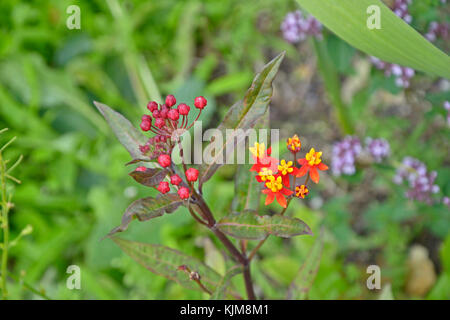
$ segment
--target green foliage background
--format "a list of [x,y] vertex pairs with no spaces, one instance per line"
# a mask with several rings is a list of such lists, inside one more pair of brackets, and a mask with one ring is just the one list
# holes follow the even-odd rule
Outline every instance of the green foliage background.
[[[29,223],[35,230],[11,250],[10,270],[52,298],[61,299],[204,299],[203,293],[188,291],[147,271],[124,254],[109,240],[100,241],[119,221],[124,210],[133,200],[154,193],[134,182],[128,175],[129,169],[124,166],[130,159],[125,149],[117,142],[91,101],[96,100],[112,106],[137,125],[148,101],[173,92],[179,100],[190,101],[197,95],[204,94],[209,102],[204,124],[214,125],[232,103],[243,96],[256,70],[281,50],[287,50],[288,67],[297,79],[302,78],[301,67],[308,64],[311,48],[308,43],[299,50],[285,42],[280,35],[279,26],[285,14],[298,8],[295,1],[188,0],[140,1],[97,0],[89,1],[43,0],[27,1],[1,0],[0,5],[0,128],[11,128],[2,138],[19,136],[6,155],[11,159],[23,153],[25,160],[16,173],[23,183],[14,187],[14,209],[11,214],[12,232],[15,236]],[[298,202],[289,209],[289,214],[307,222],[314,231],[325,225],[325,245],[319,272],[309,297],[313,299],[357,299],[376,298],[379,293],[367,290],[365,268],[372,263],[381,265],[383,283],[391,283],[395,298],[412,298],[405,293],[408,247],[429,237],[439,279],[426,297],[434,299],[450,299],[450,219],[448,210],[441,205],[427,206],[405,200],[401,189],[391,183],[392,169],[379,166],[377,176],[372,181],[376,187],[388,191],[383,199],[373,199],[357,214],[364,217],[364,232],[355,231],[350,210],[357,189],[372,172],[362,171],[352,177],[327,180],[310,193],[313,198],[323,193],[323,207]],[[432,107],[417,121],[396,114],[385,116],[371,97],[379,91],[401,94],[391,80],[372,70],[368,83],[351,98],[350,116],[359,133],[389,139],[395,160],[400,161],[405,154],[417,157],[438,173],[438,182],[444,195],[450,194],[448,145],[448,128],[429,129],[443,113],[440,109],[442,102],[450,99],[449,91],[429,90],[418,95]],[[166,245],[202,259],[222,274],[228,263],[206,230],[195,224],[184,208],[175,213],[144,223],[133,223],[124,235],[128,239]],[[288,241],[273,237],[264,245],[252,271],[259,293],[265,297],[282,298],[316,237],[299,237]],[[233,169],[226,166],[205,185],[204,192],[213,210],[220,218],[229,212],[234,193]],[[324,43],[340,76],[352,76],[358,73],[351,61],[362,55],[331,34],[327,34]],[[418,30],[439,15],[434,2],[413,5]],[[82,273],[82,290],[66,289],[66,268],[72,264],[80,266]],[[81,7],[81,30],[68,30],[66,7],[75,3]],[[39,298],[10,281],[10,298],[23,299]],[[329,148],[334,139],[319,126],[309,134],[318,137],[319,145]],[[295,133],[309,119],[294,119],[289,122]],[[433,83],[439,79],[419,74],[419,83]],[[276,111],[284,107],[275,100],[272,106]],[[315,89],[319,96],[325,96],[319,80],[320,89]],[[241,279],[234,279],[237,288],[242,289]],[[342,188],[331,188],[333,181]],[[307,65],[315,71],[315,63]]]

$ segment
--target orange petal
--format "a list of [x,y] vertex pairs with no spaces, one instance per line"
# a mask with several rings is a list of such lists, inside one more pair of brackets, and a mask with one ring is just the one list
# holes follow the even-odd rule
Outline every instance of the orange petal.
[[288,174],[291,174],[293,176],[297,176],[297,175],[299,171],[299,169],[295,167],[293,167],[293,171],[290,173]]
[[268,193],[265,201],[265,205],[267,205],[271,204],[274,200],[274,193],[270,192],[271,193]]
[[284,196],[279,192],[277,192],[276,195],[277,202],[284,208],[286,208],[287,204],[287,202]]
[[303,159],[299,159],[297,160],[299,164],[303,166],[304,165],[308,162],[307,161],[304,157]]
[[292,190],[285,188],[283,188],[280,192],[285,195],[288,196],[294,193]]
[[270,146],[269,148],[268,148],[266,153],[268,154],[266,155],[271,155],[272,150]]
[[307,165],[303,165],[298,171],[296,177],[301,177],[305,175],[308,171],[310,167]]
[[324,170],[328,170],[330,168],[322,162],[317,166],[318,169],[324,171]]
[[317,184],[318,183],[320,178],[319,175],[318,171],[317,171],[316,167],[312,167],[310,170],[310,174],[311,180]]
[[283,176],[282,177],[282,182],[284,186],[289,187],[290,187],[290,179],[288,174]]

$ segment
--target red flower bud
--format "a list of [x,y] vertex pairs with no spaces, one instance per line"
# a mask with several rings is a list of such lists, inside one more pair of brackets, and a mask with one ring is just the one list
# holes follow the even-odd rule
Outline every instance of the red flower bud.
[[179,177],[180,176],[176,174],[172,176],[171,176],[170,180],[172,185],[174,185],[178,186],[182,181],[183,180]]
[[166,181],[161,181],[158,186],[157,189],[159,191],[163,194],[164,194],[170,191],[170,187],[168,182]]
[[180,115],[188,115],[188,114],[190,111],[190,107],[187,105],[183,103],[179,105],[178,106],[178,111]]
[[147,121],[152,122],[152,117],[149,115],[143,115],[141,119],[143,121]]
[[152,112],[153,118],[154,118],[156,119],[161,117],[161,114],[159,110],[155,110]]
[[186,172],[186,176],[187,180],[193,182],[197,180],[198,179],[199,171],[197,169],[193,168],[189,168]]
[[147,168],[144,166],[140,166],[138,167],[137,167],[135,171],[140,172],[145,172]]
[[190,195],[189,193],[189,189],[185,187],[181,187],[178,191],[179,192],[177,192],[181,199],[188,199]]
[[149,131],[151,127],[151,122],[146,120],[145,120],[141,122],[140,126],[143,131]]
[[165,154],[160,154],[158,158],[158,163],[163,167],[167,167],[171,165],[171,157],[169,155]]
[[169,95],[166,97],[165,104],[169,107],[171,107],[176,104],[176,100],[174,96],[173,95]]
[[178,110],[175,109],[171,109],[168,113],[168,118],[174,121],[177,121],[179,118],[179,114]]
[[167,118],[168,113],[170,109],[169,109],[165,106],[163,106],[160,111],[160,118],[165,119]]
[[152,101],[147,104],[147,109],[151,112],[152,112],[158,109],[158,104],[154,101]]
[[155,125],[157,128],[161,128],[165,126],[165,121],[163,119],[159,118],[158,117],[155,121]]
[[195,98],[194,103],[195,107],[199,109],[203,109],[207,104],[207,100],[202,96],[200,96]]

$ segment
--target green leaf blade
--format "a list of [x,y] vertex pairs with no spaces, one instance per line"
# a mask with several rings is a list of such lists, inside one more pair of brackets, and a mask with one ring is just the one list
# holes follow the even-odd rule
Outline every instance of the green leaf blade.
[[[258,121],[262,118],[268,109],[273,92],[272,82],[286,53],[284,52],[275,57],[272,61],[265,65],[261,72],[256,75],[251,86],[248,90],[244,99],[234,104],[229,110],[224,119],[217,129],[222,132],[222,136],[226,137],[226,130],[231,129],[236,130],[241,129],[245,131],[254,127]],[[225,138],[219,149],[214,155],[209,163],[204,163],[200,168],[200,186],[212,177],[213,173],[221,166],[225,157],[234,151],[235,139],[239,145],[246,136],[226,140]]]
[[221,219],[216,225],[221,231],[235,238],[249,240],[263,240],[266,236],[271,235],[287,238],[300,235],[311,235],[312,233],[308,225],[301,220],[296,218],[282,216],[278,215],[270,216],[260,216],[252,211],[247,211],[242,213],[230,215]]
[[146,186],[151,187],[157,186],[160,182],[164,180],[168,173],[168,171],[164,169],[154,168],[148,168],[144,171],[134,171],[129,174],[135,181],[141,184]]
[[221,280],[221,276],[215,271],[197,259],[173,249],[160,245],[149,244],[126,240],[113,236],[112,240],[129,256],[147,269],[156,274],[176,282],[187,289],[202,291],[197,283],[189,279],[189,275],[182,271],[178,270],[179,266],[184,265],[188,266],[190,270],[198,272],[201,277],[202,284],[209,290],[213,292]]
[[132,123],[119,113],[115,111],[107,105],[94,101],[94,104],[102,115],[103,115],[109,125],[120,142],[128,151],[133,159],[139,159],[146,160],[147,157],[143,156],[138,146],[144,145],[148,139],[139,131],[131,124]]
[[[353,46],[366,53],[377,57],[385,61],[398,64],[450,79],[450,57],[433,45],[394,13],[379,0],[304,0],[297,0],[300,5],[334,33]],[[368,7],[374,5],[380,7],[381,29],[374,29],[370,30],[367,26],[367,20],[369,16],[366,11]]]
[[110,231],[107,236],[111,236],[119,232],[122,232],[126,230],[133,219],[137,218],[140,222],[145,221],[162,216],[165,213],[170,213],[174,212],[177,208],[183,204],[183,200],[179,196],[175,194],[159,194],[156,198],[150,197],[139,199],[133,202],[126,210],[122,218],[121,224]]

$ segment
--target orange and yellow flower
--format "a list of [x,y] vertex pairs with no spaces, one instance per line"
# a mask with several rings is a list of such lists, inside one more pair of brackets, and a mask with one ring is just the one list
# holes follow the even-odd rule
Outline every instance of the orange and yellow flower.
[[271,152],[271,148],[265,149],[265,144],[263,143],[259,144],[258,142],[255,142],[254,147],[249,148],[252,154],[255,161],[255,164],[251,167],[250,171],[255,171],[259,173],[263,168],[267,168],[273,172],[277,171],[278,160],[270,156]]
[[318,183],[320,178],[317,170],[322,170],[320,171],[328,170],[328,166],[327,166],[321,161],[322,152],[316,152],[314,148],[311,149],[306,155],[304,159],[298,159],[298,163],[302,166],[298,171],[296,176],[301,177],[308,173],[308,170],[312,181]]
[[276,197],[277,202],[286,209],[287,203],[285,196],[290,196],[293,192],[292,190],[285,188],[282,177],[278,175],[279,176],[272,176],[274,175],[266,177],[268,181],[265,184],[266,189],[263,189],[262,192],[267,195],[265,202],[265,206],[271,204]]
[[287,145],[288,150],[292,152],[293,153],[297,153],[300,151],[301,147],[301,142],[298,136],[296,134],[292,137],[287,139],[286,145]]
[[297,197],[304,199],[309,192],[308,188],[304,185],[299,185],[301,186],[296,186],[295,191],[296,198]]

